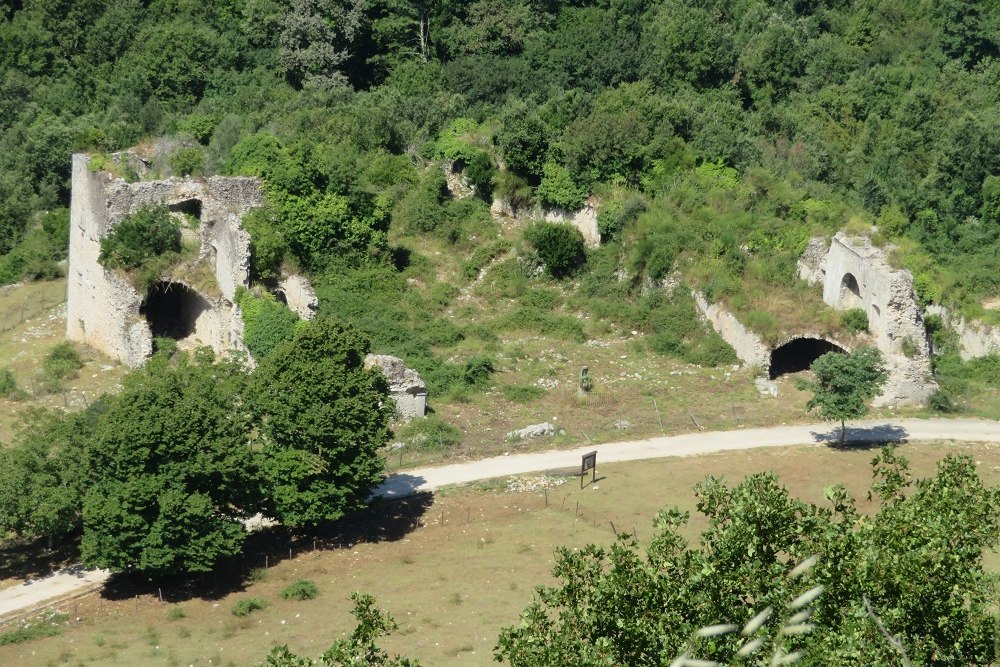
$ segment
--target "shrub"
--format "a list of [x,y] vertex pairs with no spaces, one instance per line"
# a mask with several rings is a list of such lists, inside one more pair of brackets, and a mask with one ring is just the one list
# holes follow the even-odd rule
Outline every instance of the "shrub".
[[555,278],[559,279],[573,274],[585,263],[584,242],[582,235],[578,230],[568,225],[561,224],[535,223],[526,229],[525,237],[536,250],[544,263],[547,271]]
[[282,590],[281,597],[287,600],[292,599],[301,601],[313,599],[318,595],[318,589],[315,583],[309,580],[299,579],[290,584]]
[[399,429],[398,434],[401,441],[414,450],[423,451],[433,451],[449,449],[461,443],[462,439],[462,431],[433,413],[422,419],[414,419]]
[[182,607],[174,605],[170,608],[167,613],[167,619],[172,621],[182,619],[186,617],[186,613]]
[[59,380],[76,378],[79,370],[84,365],[78,352],[72,342],[65,341],[56,345],[48,354],[43,362],[43,370],[45,374]]
[[282,262],[288,249],[286,241],[280,232],[274,211],[269,208],[261,208],[250,212],[242,218],[242,226],[251,236],[250,253],[250,280],[255,281],[263,281],[277,276]]
[[153,349],[154,353],[168,359],[173,357],[176,353],[178,349],[177,342],[175,339],[166,337],[157,337],[153,339]]
[[18,393],[18,387],[16,379],[12,371],[8,368],[2,368],[0,371],[0,397],[6,398]]
[[853,308],[843,312],[840,319],[842,326],[853,333],[858,333],[867,332],[869,328],[869,323],[867,315],[864,309],[860,308]]
[[180,250],[180,227],[165,205],[147,205],[142,207],[134,214],[125,217],[101,242],[99,261],[102,266],[127,270],[136,269],[149,260],[171,251],[176,252]]
[[938,389],[930,395],[927,403],[929,408],[935,411],[947,414],[954,413],[959,411],[959,407],[954,401],[951,392],[944,389]]
[[268,606],[268,602],[260,598],[245,598],[236,602],[231,610],[233,615],[240,617],[244,617],[248,616],[255,611],[264,609]]
[[297,315],[283,304],[279,302],[270,294],[266,293],[256,296],[248,290],[240,289],[236,296],[236,302],[240,307],[244,324],[244,342],[250,353],[258,360],[263,359],[280,343],[293,337],[299,320]]
[[574,211],[582,206],[586,197],[586,192],[575,183],[568,169],[552,162],[544,164],[542,178],[537,190],[537,196],[544,203],[569,211]]
[[463,173],[468,180],[475,188],[480,197],[489,200],[492,194],[497,171],[492,159],[486,151],[481,150],[476,152],[472,159],[467,162]]
[[204,161],[203,151],[197,147],[184,147],[176,150],[167,158],[168,165],[174,174],[184,176],[201,173]]
[[919,350],[916,342],[911,337],[907,336],[900,343],[902,353],[908,358],[913,358],[918,354]]
[[462,373],[462,377],[465,384],[471,387],[481,387],[487,383],[495,370],[491,359],[483,356],[474,356],[467,360],[463,366]]
[[498,198],[505,200],[516,211],[532,207],[535,202],[535,195],[534,191],[525,179],[510,171],[501,171],[496,175],[495,193]]
[[545,394],[545,390],[540,387],[532,385],[507,385],[502,388],[502,393],[505,399],[512,402],[523,403],[529,403],[540,398]]

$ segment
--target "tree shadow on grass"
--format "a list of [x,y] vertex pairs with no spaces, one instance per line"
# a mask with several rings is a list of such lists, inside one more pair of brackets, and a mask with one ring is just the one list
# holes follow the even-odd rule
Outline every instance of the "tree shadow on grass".
[[[890,424],[884,424],[869,426],[853,426],[848,424],[846,428],[846,439],[845,449],[877,449],[887,444],[904,444],[908,442],[907,437],[909,433],[905,428]],[[811,432],[815,442],[828,444],[835,448],[840,448],[841,430],[838,426],[825,433]]]
[[223,561],[210,573],[169,577],[152,580],[141,574],[120,573],[110,577],[102,591],[102,598],[119,601],[148,596],[162,596],[164,602],[176,603],[192,599],[218,600],[232,593],[246,590],[264,568],[269,568],[287,559],[315,551],[330,551],[353,548],[356,544],[388,542],[401,540],[422,524],[424,515],[433,502],[433,494],[423,491],[397,500],[374,499],[368,508],[349,515],[340,520],[306,532],[296,531],[277,525],[249,534],[242,555]]

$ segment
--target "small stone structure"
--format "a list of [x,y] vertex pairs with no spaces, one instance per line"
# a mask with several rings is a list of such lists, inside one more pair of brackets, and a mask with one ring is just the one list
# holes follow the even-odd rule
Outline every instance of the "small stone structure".
[[391,396],[395,404],[397,417],[408,419],[425,416],[427,391],[425,383],[417,372],[406,367],[402,359],[387,355],[376,355],[368,354],[365,360],[365,368],[379,367],[389,382]]
[[[67,310],[67,337],[85,343],[132,367],[140,366],[151,353],[154,335],[184,333],[181,337],[197,345],[207,345],[216,350],[242,349],[242,320],[233,302],[236,288],[247,285],[251,240],[240,224],[241,215],[261,205],[263,198],[258,179],[242,177],[180,178],[130,183],[105,171],[92,170],[90,155],[73,155]],[[198,237],[200,244],[198,262],[208,264],[218,289],[202,294],[186,280],[165,278],[152,286],[148,294],[142,294],[119,272],[106,269],[98,261],[101,240],[126,216],[151,203],[165,203],[173,212],[189,214],[199,219]],[[128,154],[119,154],[118,160],[136,159]]]
[[870,331],[885,358],[889,377],[881,395],[876,400],[876,405],[921,404],[937,387],[932,377],[929,344],[918,304],[913,289],[913,280],[908,271],[891,268],[884,250],[874,246],[866,237],[850,237],[841,232],[833,237],[828,248],[822,239],[812,239],[798,265],[799,276],[811,284],[822,283],[824,301],[837,310],[860,308],[867,314]]
[[298,275],[291,275],[280,280],[275,295],[302,319],[311,319],[315,316],[318,306],[317,296],[308,279]]
[[767,372],[770,365],[770,350],[761,337],[743,325],[736,317],[720,304],[711,304],[699,291],[691,290],[693,295],[696,305],[705,321],[733,348],[742,363],[751,367],[756,367],[762,372]]
[[597,200],[592,197],[587,199],[583,207],[575,211],[570,212],[559,208],[546,208],[539,206],[526,210],[515,209],[507,200],[502,198],[494,199],[491,208],[492,215],[499,218],[511,218],[518,221],[541,220],[552,223],[568,224],[580,231],[585,243],[588,247],[597,247],[602,243],[597,221]]

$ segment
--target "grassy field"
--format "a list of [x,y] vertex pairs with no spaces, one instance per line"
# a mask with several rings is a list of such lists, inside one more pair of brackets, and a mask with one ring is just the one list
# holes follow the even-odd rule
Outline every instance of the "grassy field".
[[78,346],[84,365],[77,377],[64,381],[65,392],[43,393],[37,383],[37,374],[46,355],[57,344],[65,340],[66,322],[66,280],[59,280],[34,282],[0,289],[0,368],[9,368],[15,375],[18,385],[27,394],[23,400],[0,399],[0,443],[9,441],[23,410],[30,407],[45,407],[69,409],[82,409],[87,402],[106,392],[114,390],[128,369],[84,346]]
[[[635,530],[641,541],[651,537],[650,520],[658,508],[671,505],[694,511],[691,487],[710,473],[737,480],[754,471],[775,470],[793,494],[821,504],[823,485],[842,480],[858,498],[861,509],[872,509],[864,499],[869,485],[871,450],[838,451],[817,446],[758,450],[698,457],[599,466],[598,482],[580,491],[576,477],[560,478],[557,471],[546,477],[520,478],[520,486],[535,486],[535,490],[512,491],[507,480],[447,491],[432,499],[413,500],[409,507],[391,506],[392,512],[378,523],[371,516],[366,530],[321,541],[314,552],[308,540],[291,559],[276,546],[259,581],[246,583],[244,590],[222,590],[194,598],[165,586],[161,604],[158,591],[150,586],[117,590],[106,599],[93,595],[65,608],[73,619],[60,636],[0,648],[0,664],[37,665],[250,665],[262,660],[271,646],[287,642],[294,650],[316,655],[351,628],[349,592],[368,591],[399,621],[400,631],[384,644],[430,665],[485,665],[492,662],[492,649],[500,626],[516,623],[518,613],[530,601],[532,587],[548,581],[554,546],[610,542],[612,521],[619,530]],[[1000,482],[1000,445],[922,444],[902,447],[917,475],[929,475],[940,458],[950,451],[968,452],[978,460],[980,475],[991,483]],[[287,584],[301,577],[317,583],[320,596],[310,601],[285,601],[278,594]],[[250,596],[268,601],[267,608],[240,619],[230,612],[235,602]],[[245,568],[264,567],[264,555],[258,552],[249,555]],[[693,538],[700,526],[696,516],[689,530]],[[994,554],[988,556],[992,567],[1000,566]]]

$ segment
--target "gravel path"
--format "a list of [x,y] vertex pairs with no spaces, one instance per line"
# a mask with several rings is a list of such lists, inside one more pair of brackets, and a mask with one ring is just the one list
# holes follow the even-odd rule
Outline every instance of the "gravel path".
[[[548,470],[579,467],[582,454],[596,450],[598,454],[598,464],[678,456],[688,456],[725,451],[766,447],[812,444],[818,445],[839,440],[839,426],[824,423],[711,432],[700,432],[635,441],[626,441],[528,454],[507,455],[466,463],[414,469],[392,475],[375,491],[375,495],[398,498],[424,491],[432,491],[441,487],[492,478]],[[868,442],[940,440],[1000,442],[1000,422],[974,419],[907,419],[888,422],[879,420],[851,422],[848,426],[847,442]]]
[[[579,467],[582,454],[597,450],[598,464],[678,456],[688,456],[734,450],[808,444],[819,445],[839,439],[839,429],[827,421],[823,423],[715,432],[703,432],[527,454],[503,456],[466,463],[414,469],[392,475],[375,491],[375,495],[398,498],[451,485],[532,472]],[[853,422],[848,428],[848,441],[888,441],[905,442],[933,440],[1000,442],[1000,422],[968,419],[907,419],[892,422],[878,421]],[[76,566],[0,591],[0,618],[35,608],[52,601],[100,587],[109,575],[106,571],[94,570],[88,571]]]

